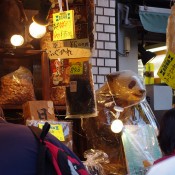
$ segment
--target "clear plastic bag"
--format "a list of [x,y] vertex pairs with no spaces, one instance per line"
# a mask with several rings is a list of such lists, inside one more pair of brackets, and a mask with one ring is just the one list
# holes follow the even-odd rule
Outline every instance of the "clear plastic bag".
[[[145,86],[143,85],[142,81],[137,74],[133,72],[128,70],[123,70],[125,71],[120,71],[107,75],[107,82],[101,88],[96,91],[97,108],[98,112],[98,116],[94,118],[84,119],[82,125],[87,137],[88,149],[96,149],[103,150],[109,157],[110,162],[104,165],[103,166],[105,173],[110,175],[115,174],[122,175],[126,174],[135,175],[139,172],[145,173],[147,169],[154,161],[162,156],[162,154],[158,145],[157,136],[158,131],[157,122],[155,117],[145,98],[146,94]],[[111,127],[112,122],[118,117],[119,120],[121,120],[123,124],[123,128],[121,132],[116,134],[117,133],[112,132]],[[124,109],[117,116],[116,107]]]
[[0,104],[13,104],[20,105],[26,102],[32,100],[30,101],[35,100],[35,95],[34,91],[33,82],[32,83],[33,78],[32,74],[29,69],[21,66],[17,70],[2,77],[1,77],[0,96]]
[[84,153],[84,158],[88,159],[87,160],[83,162],[85,166],[91,175],[106,175],[106,173],[105,173],[102,165],[100,164],[104,164],[109,163],[108,155],[104,152],[101,150],[89,149],[91,150],[86,150]]
[[70,60],[71,67],[70,84],[70,85],[66,87],[66,108],[67,106],[66,114],[66,118],[82,118],[95,117],[97,116],[97,112],[95,94],[93,83],[92,71],[91,70],[91,65],[88,59],[90,58],[82,58],[80,59],[74,59]]
[[55,105],[64,105],[62,106],[66,105],[66,93],[65,95],[66,87],[64,86],[58,86],[56,87],[52,87],[50,90],[50,97],[54,104]]
[[110,95],[113,99],[112,100],[115,104],[115,105],[123,108],[135,105],[136,104],[137,104],[145,98],[146,91],[145,86],[144,86],[142,81],[138,75],[134,72],[129,70],[122,70],[124,71],[120,71],[109,74],[105,77],[107,77],[107,83],[108,87],[107,90]]

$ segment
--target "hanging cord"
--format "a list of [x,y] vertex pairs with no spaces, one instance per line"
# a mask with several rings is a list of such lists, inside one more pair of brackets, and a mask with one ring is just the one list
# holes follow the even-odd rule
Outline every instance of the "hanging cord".
[[[60,12],[63,12],[62,4],[62,0],[58,0],[58,1]],[[69,9],[68,0],[66,0],[66,8],[68,12]]]
[[[115,112],[115,118],[118,119],[120,115],[121,114],[119,113],[124,111],[124,108],[118,106],[115,101],[114,97],[110,90],[110,88],[108,82],[107,83],[109,90],[110,93],[112,97],[113,102],[115,105],[113,109],[114,109],[116,113]],[[113,114],[114,114],[112,111],[110,111],[112,115]]]
[[60,12],[63,12],[62,4],[62,0],[58,0],[58,1]]
[[68,12],[69,9],[68,0],[66,0],[66,8]]

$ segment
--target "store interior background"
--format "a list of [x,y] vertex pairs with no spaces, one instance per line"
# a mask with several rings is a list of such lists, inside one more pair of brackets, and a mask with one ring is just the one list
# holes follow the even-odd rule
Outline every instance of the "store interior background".
[[[149,32],[144,30],[139,18],[137,8],[138,10],[138,5],[147,5],[153,7],[165,8],[170,10],[170,1],[162,0],[155,0],[153,1],[149,0],[145,1],[121,0],[90,0],[95,3],[94,16],[94,47],[92,51],[92,70],[95,90],[99,89],[103,85],[106,80],[106,75],[116,71],[127,70],[131,70],[139,74],[139,65],[138,56],[139,58],[138,45],[143,42],[145,47],[150,47],[153,45],[160,44],[165,44],[166,38],[166,34],[164,33]],[[149,94],[148,101],[158,121],[166,110],[172,107],[173,103],[173,92],[171,88],[167,86],[161,85],[155,90],[156,85],[150,85],[151,89]],[[41,2],[45,1],[33,0],[24,0],[24,7],[27,15],[29,15],[31,20],[33,14],[37,13]],[[76,122],[74,124],[78,129],[76,134],[76,138],[75,142],[79,144],[79,142],[82,138],[80,125],[80,121],[75,119]],[[87,140],[83,141],[77,152],[82,152],[81,147],[86,147],[86,141]],[[129,8],[129,13],[127,19],[126,16],[126,12],[124,8],[126,4]],[[160,61],[160,57],[164,58],[166,52],[167,51],[160,52],[161,56],[156,56]],[[123,22],[125,18],[129,21],[129,25],[124,24]],[[62,112],[58,111],[58,113],[61,117]],[[125,47],[127,47],[127,52],[125,52]],[[21,114],[21,109],[17,112]],[[42,72],[36,72],[37,75]],[[158,55],[160,53],[155,53]],[[161,63],[159,62],[159,66]],[[65,114],[64,110],[63,114]],[[13,121],[14,123],[17,121]]]
[[[151,13],[150,18],[146,19],[151,22],[153,18],[155,20],[161,21],[162,17],[166,19],[166,17],[172,12],[170,11],[173,1],[164,0],[164,1],[157,0],[153,1],[142,1],[136,0],[134,1],[123,1],[117,4],[117,26],[118,52],[119,50],[118,57],[118,66],[119,70],[128,69],[136,71],[138,70],[138,74],[143,74],[144,70],[143,64],[139,64],[145,61],[140,62],[141,58],[138,45],[142,45],[146,52],[146,50],[151,48],[155,48],[161,46],[166,46],[166,25],[162,26],[156,26],[152,31],[152,28],[146,30],[144,25],[141,21],[139,15],[139,9],[141,6],[146,9],[146,8],[151,7],[153,11]],[[174,102],[174,90],[164,84],[156,83],[151,85],[146,85],[147,93],[147,99],[158,121],[160,120],[164,112],[173,106]],[[166,55],[166,49],[164,49],[153,53],[157,54],[154,58],[150,58],[149,62],[154,64],[154,76],[157,80],[158,77],[157,72]],[[126,56],[119,54],[125,51],[126,44],[126,37],[130,39],[130,52]],[[164,32],[159,31],[160,27],[164,28]],[[126,15],[126,5],[129,11]],[[134,65],[128,60],[135,62]],[[136,62],[139,60],[138,65]],[[161,11],[158,9],[161,8]]]
[[[138,46],[140,43],[144,45],[145,48],[151,47],[158,44],[165,44],[166,40],[166,33],[161,33],[151,32],[144,30],[139,18],[138,11],[138,6],[146,6],[158,8],[165,8],[169,10],[171,5],[174,1],[166,0],[153,0],[155,1],[147,0],[94,0],[95,7],[94,30],[94,47],[92,55],[92,68],[94,80],[94,84],[95,90],[101,87],[106,80],[105,75],[119,70],[132,70],[135,72],[139,73],[138,58],[139,54],[138,50]],[[28,10],[34,13],[39,9],[40,3],[45,1],[24,0],[23,2],[26,13],[28,12]],[[152,103],[153,105],[151,106],[157,117],[164,111],[169,108],[167,106],[166,109],[161,107],[161,110],[154,110],[154,104],[158,102],[161,103],[167,101],[156,100],[155,98],[157,97],[151,96]],[[157,53],[157,59],[159,63],[156,63],[156,65],[160,65],[162,60],[165,56],[166,51],[164,50],[163,52]],[[126,12],[124,6],[126,5],[129,9],[129,13],[126,19]],[[125,51],[126,46],[129,50]],[[128,23],[125,23],[125,18]],[[173,98],[168,100],[172,100]]]

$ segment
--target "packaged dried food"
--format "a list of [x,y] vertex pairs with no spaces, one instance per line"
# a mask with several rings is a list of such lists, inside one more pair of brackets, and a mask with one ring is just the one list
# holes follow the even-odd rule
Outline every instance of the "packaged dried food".
[[102,165],[100,164],[104,164],[109,163],[108,155],[103,151],[101,150],[89,149],[84,152],[84,156],[86,159],[87,160],[83,162],[85,166],[91,175],[106,175],[106,173],[105,173]]
[[50,89],[51,93],[51,97],[50,95],[52,102],[53,100],[54,105],[58,105],[62,106],[66,105],[66,94],[65,90],[66,92],[66,87],[64,86],[56,86],[58,87],[53,87]]
[[54,59],[50,60],[51,80],[51,87],[62,86],[67,86],[69,83],[70,76],[70,72],[69,59],[61,59],[57,58],[59,59]]
[[26,102],[31,100],[35,100],[35,96],[33,84],[32,79],[33,79],[32,74],[30,70],[24,67],[20,66],[17,70],[6,75],[2,77],[1,76],[0,93],[0,104],[13,104],[20,105]]
[[88,58],[83,58],[81,59],[71,59],[70,62],[71,67],[70,68],[70,85],[66,87],[66,106],[67,108],[66,113],[66,117],[69,118],[77,118],[96,117],[97,115],[96,104],[94,86],[92,77],[91,66],[89,62]]

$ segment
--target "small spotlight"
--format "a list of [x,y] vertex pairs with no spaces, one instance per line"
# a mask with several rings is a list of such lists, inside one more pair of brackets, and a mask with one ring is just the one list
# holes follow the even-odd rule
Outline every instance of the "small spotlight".
[[23,45],[24,41],[24,40],[23,36],[19,35],[15,34],[17,35],[13,35],[10,40],[11,44],[14,46],[19,46]]
[[46,33],[46,26],[40,25],[34,22],[30,24],[29,28],[29,32],[31,36],[37,39],[42,38]]
[[123,127],[123,122],[121,120],[118,119],[114,120],[111,124],[111,128],[112,132],[116,133],[120,133],[122,131]]

